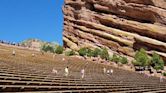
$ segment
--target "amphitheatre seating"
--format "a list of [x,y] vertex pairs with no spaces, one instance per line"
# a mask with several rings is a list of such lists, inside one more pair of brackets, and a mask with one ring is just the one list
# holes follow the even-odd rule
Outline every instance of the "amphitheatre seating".
[[[23,92],[38,93],[48,92],[52,93],[57,92],[98,92],[98,93],[105,92],[117,93],[136,92],[134,93],[141,92],[166,92],[166,79],[162,82],[159,81],[159,78],[155,77],[147,77],[146,75],[128,71],[117,68],[103,64],[92,62],[87,62],[78,58],[72,57],[66,57],[62,55],[56,55],[54,59],[52,58],[52,54],[47,53],[43,55],[42,56],[40,52],[35,52],[30,50],[18,49],[16,48],[17,55],[13,56],[11,55],[13,48],[0,46],[0,91],[3,92]],[[113,69],[114,73],[110,75],[104,74],[103,71],[104,66],[107,69]],[[64,69],[67,65],[69,68],[69,76],[67,77],[64,76]],[[80,72],[82,68],[85,68],[85,78],[81,80],[81,76]],[[52,72],[53,67],[54,68],[59,72],[56,74],[52,73]],[[30,56],[34,52],[35,56],[35,57]],[[66,60],[64,61],[61,59],[65,58]]]

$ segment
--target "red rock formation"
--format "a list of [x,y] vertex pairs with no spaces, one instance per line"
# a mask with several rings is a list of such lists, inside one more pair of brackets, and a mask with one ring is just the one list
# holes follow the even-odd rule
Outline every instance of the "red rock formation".
[[165,55],[166,53],[166,1],[164,0],[65,0],[65,4],[63,8],[64,18],[64,41],[65,47],[68,47],[77,50],[81,47],[87,46],[92,47],[106,47],[110,49],[110,51],[114,51],[118,53],[127,55],[132,57],[134,54],[136,49],[142,48],[142,47],[147,49],[149,51],[155,51],[160,52],[159,54]]

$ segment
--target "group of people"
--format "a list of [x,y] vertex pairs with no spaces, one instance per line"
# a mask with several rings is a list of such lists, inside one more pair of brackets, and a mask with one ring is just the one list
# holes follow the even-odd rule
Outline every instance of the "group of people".
[[[152,70],[153,68],[152,67],[148,69],[149,73],[150,74],[144,73],[144,70],[146,70],[142,67],[141,66],[138,73],[140,74],[144,74],[146,77],[150,78],[152,75],[152,77],[156,75],[155,74]],[[163,77],[164,76],[160,75],[159,80],[161,82],[163,82]]]
[[[103,70],[105,75],[106,73],[108,75],[113,74],[113,69],[111,69],[107,70],[104,66]],[[69,76],[69,67],[68,66],[64,68],[64,76],[67,77]],[[83,69],[85,68],[81,69],[80,73],[80,77],[83,79],[85,76],[85,69]],[[58,72],[55,68],[54,68],[53,67],[52,73],[56,74],[57,76]]]
[[[14,49],[12,52],[13,57],[14,56],[16,55],[16,51]],[[32,57],[35,57],[35,55],[36,54],[32,53]]]
[[104,66],[103,71],[103,73],[108,75],[113,74],[113,69],[106,69]]
[[0,40],[0,43],[4,44],[13,45],[20,46],[20,44],[18,43],[5,41],[4,40]]
[[[69,76],[69,70],[68,65],[64,70],[64,76],[67,77]],[[85,75],[85,69],[84,68],[80,71],[81,75],[82,80],[83,79]],[[57,76],[58,72],[55,68],[54,68],[53,67],[52,73],[56,74]]]
[[[109,75],[113,74],[114,70],[113,72],[113,69],[106,69],[104,66],[103,71],[103,73]],[[69,74],[69,67],[68,66],[64,68],[64,75],[66,78]],[[83,79],[85,76],[85,66],[84,68],[80,70],[80,77]],[[54,68],[53,67],[52,73],[57,74],[58,74],[58,71]],[[65,58],[62,58],[62,61],[65,61]],[[53,54],[53,60],[55,56]],[[87,63],[84,65],[88,65],[88,61]],[[69,64],[69,61],[68,62]]]

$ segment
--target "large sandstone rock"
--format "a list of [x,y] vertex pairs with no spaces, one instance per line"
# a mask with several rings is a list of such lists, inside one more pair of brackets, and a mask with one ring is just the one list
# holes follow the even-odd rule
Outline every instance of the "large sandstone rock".
[[128,3],[134,3],[139,4],[150,5],[162,8],[166,9],[166,5],[165,7],[166,3],[166,1],[164,0],[123,0],[126,1]]
[[82,47],[93,47],[91,48],[100,47],[106,47],[113,51],[117,53],[122,54],[133,57],[136,49],[145,48],[149,51],[155,51],[162,56],[166,54],[166,1],[164,0],[65,0],[65,4],[63,8],[64,18],[64,43],[66,47],[77,50]]

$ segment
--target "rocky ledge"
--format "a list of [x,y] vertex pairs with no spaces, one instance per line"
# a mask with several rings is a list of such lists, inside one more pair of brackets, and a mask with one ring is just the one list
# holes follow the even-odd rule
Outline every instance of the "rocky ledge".
[[163,57],[165,57],[166,53],[166,0],[65,0],[65,3],[63,7],[64,19],[64,29],[63,36],[64,46],[72,49],[77,50],[82,47],[93,47],[91,48],[100,47],[107,47],[110,51],[114,51],[116,53],[126,55],[132,57],[134,56],[136,50],[141,48],[145,48],[148,52],[155,51]]

